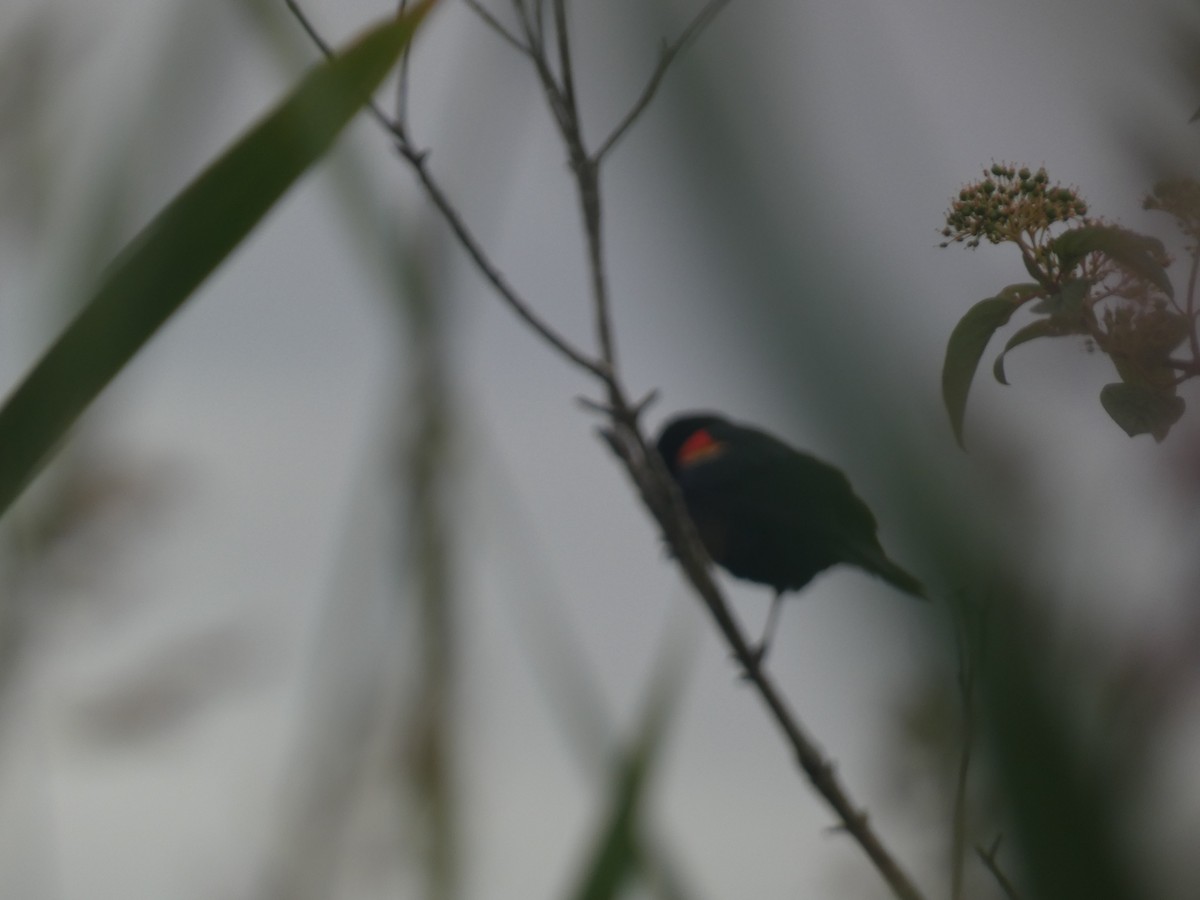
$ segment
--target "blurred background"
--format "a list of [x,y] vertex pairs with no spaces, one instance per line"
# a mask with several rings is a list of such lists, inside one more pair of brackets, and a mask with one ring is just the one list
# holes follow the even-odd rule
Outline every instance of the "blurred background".
[[[329,159],[302,183],[103,394],[46,472],[0,525],[0,893],[21,898],[191,898],[556,897],[572,895],[612,801],[612,759],[635,736],[658,672],[671,667],[679,682],[644,821],[663,878],[631,896],[880,898],[887,891],[808,785],[662,548],[658,534],[576,399],[596,389],[517,323],[468,264],[377,126],[362,116]],[[1200,420],[1191,410],[1163,444],[1125,438],[1096,401],[1112,364],[1068,342],[1036,342],[1012,354],[1007,389],[981,374],[967,408],[968,455],[956,448],[939,396],[947,336],[970,304],[1025,276],[1013,248],[937,248],[948,201],[994,159],[1030,165],[1077,187],[1094,212],[1169,240],[1167,219],[1140,210],[1152,180],[1194,162],[1200,23],[1194,3],[847,1],[826,5],[735,0],[670,72],[654,104],[605,165],[605,222],[619,359],[631,392],[661,391],[647,419],[703,407],[764,427],[841,466],[876,513],[888,551],[943,593],[960,589],[919,517],[932,485],[987,527],[997,552],[1043,601],[1044,643],[1079,696],[1084,731],[1112,737],[1135,771],[1124,824],[1149,896],[1195,897],[1200,785],[1193,766],[1200,728],[1196,699]],[[281,1],[9,0],[0,9],[0,377],[10,390],[85,298],[106,260],[319,57]],[[879,831],[932,896],[945,896],[958,697],[944,607],[910,604],[864,574],[836,569],[785,609],[770,668]],[[568,168],[529,65],[456,0],[445,0],[417,37],[407,95],[413,135],[453,199],[513,283],[558,329],[591,346],[582,236]],[[619,120],[698,1],[573,3],[578,88],[593,142]],[[368,0],[309,0],[303,8],[335,46],[394,10]],[[972,840],[987,844],[1005,825],[983,775],[973,794]],[[739,616],[755,634],[767,612],[767,591],[725,580]],[[994,881],[973,865],[970,896],[1000,896]]]

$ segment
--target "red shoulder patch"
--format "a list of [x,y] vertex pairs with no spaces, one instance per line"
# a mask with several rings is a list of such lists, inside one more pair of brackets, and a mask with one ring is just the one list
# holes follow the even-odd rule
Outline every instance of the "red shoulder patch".
[[701,428],[691,434],[680,448],[676,458],[677,464],[681,467],[689,466],[710,458],[723,452],[725,448],[723,444],[715,440],[707,429]]

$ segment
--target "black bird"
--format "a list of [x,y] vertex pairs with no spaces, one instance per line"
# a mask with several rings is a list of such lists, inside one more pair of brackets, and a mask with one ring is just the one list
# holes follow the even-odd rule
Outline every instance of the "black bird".
[[769,586],[776,591],[758,653],[761,660],[773,634],[783,593],[803,589],[817,574],[838,563],[856,566],[919,598],[926,596],[920,582],[886,555],[878,540],[876,519],[840,470],[793,448],[764,431],[735,424],[713,413],[688,413],[668,421],[657,440],[657,450],[678,486],[710,558],[736,577]]

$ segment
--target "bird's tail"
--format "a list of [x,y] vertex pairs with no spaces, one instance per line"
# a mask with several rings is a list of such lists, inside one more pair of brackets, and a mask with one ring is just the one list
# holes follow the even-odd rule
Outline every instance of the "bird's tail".
[[924,586],[917,578],[886,556],[882,550],[874,551],[873,549],[852,562],[862,569],[881,578],[898,589],[919,599],[928,599]]

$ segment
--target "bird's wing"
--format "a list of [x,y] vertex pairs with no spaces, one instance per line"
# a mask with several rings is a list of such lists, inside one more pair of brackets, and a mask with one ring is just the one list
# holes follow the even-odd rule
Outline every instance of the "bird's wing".
[[843,473],[838,469],[815,458],[797,451],[768,435],[756,433],[752,442],[742,441],[735,458],[716,457],[681,473],[680,481],[686,495],[727,510],[745,511],[775,524],[783,530],[818,536],[825,534],[853,538],[873,538],[878,526],[869,508],[857,496]]

